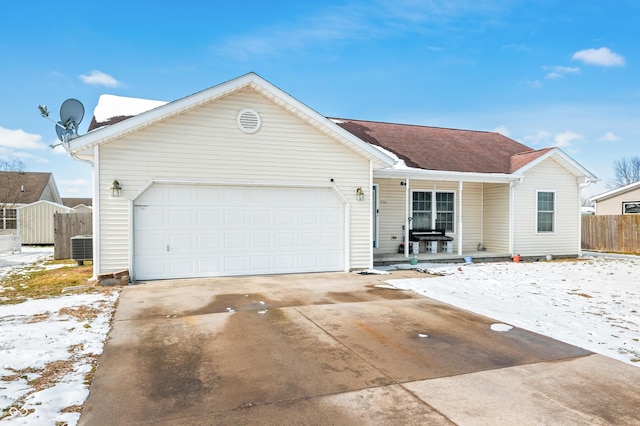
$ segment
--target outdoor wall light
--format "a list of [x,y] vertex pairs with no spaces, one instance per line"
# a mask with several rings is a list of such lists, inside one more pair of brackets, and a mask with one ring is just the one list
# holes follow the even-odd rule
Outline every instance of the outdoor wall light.
[[114,180],[110,189],[112,197],[120,197],[122,188],[120,184],[117,180]]
[[357,187],[355,192],[357,201],[363,201],[364,199],[364,194],[361,187]]

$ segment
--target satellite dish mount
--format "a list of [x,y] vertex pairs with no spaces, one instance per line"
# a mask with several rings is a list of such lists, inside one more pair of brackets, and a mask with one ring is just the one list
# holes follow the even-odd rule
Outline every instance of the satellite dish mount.
[[52,149],[62,144],[66,147],[68,147],[70,141],[78,137],[78,127],[82,120],[85,112],[83,104],[79,101],[75,99],[67,99],[62,104],[60,108],[60,119],[57,123],[49,117],[49,111],[45,105],[38,105],[38,108],[42,117],[46,118],[55,123],[55,129],[58,139],[62,142],[59,144],[51,145]]

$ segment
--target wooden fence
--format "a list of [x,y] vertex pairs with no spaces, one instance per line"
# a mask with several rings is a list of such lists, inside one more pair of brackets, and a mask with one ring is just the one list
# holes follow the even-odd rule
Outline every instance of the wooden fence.
[[582,217],[582,249],[587,250],[621,253],[640,253],[640,215],[593,215]]
[[69,259],[71,256],[71,247],[70,238],[79,235],[92,235],[92,213],[54,213],[54,259]]

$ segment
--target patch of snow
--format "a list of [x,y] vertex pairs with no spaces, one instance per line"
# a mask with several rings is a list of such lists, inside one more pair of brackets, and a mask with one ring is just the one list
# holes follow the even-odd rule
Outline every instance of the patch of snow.
[[386,280],[390,284],[400,289],[411,290],[437,300],[525,329],[623,361],[640,367],[640,257],[629,256],[624,258],[599,256],[580,259],[548,262],[525,262],[477,263],[466,267],[459,264],[423,265],[444,276]]
[[492,331],[503,332],[509,331],[514,327],[510,325],[505,324],[497,323],[496,324],[492,324],[490,328],[491,328]]
[[366,269],[368,270],[359,271],[358,274],[365,275],[386,275],[391,274],[387,271],[378,269]]
[[123,116],[135,116],[168,103],[167,102],[137,98],[118,96],[105,94],[100,96],[98,103],[94,111],[94,117],[98,123],[105,122],[114,117]]

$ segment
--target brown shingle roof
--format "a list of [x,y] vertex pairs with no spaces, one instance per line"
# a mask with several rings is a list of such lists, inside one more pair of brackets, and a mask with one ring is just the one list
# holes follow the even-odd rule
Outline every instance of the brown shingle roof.
[[543,149],[516,154],[511,157],[510,169],[510,173],[512,173],[552,150],[554,148],[547,148]]
[[13,204],[29,204],[40,200],[48,183],[51,178],[52,174],[47,172],[22,172],[0,171],[0,203]]
[[443,171],[490,173],[510,173],[515,169],[512,167],[519,164],[527,158],[523,156],[512,165],[512,156],[532,151],[531,148],[498,133],[492,132],[461,130],[423,126],[344,119],[331,119],[338,125],[363,140],[393,152],[410,167]]
[[92,206],[92,198],[62,198],[62,202],[64,206],[72,208],[82,204],[86,206]]

